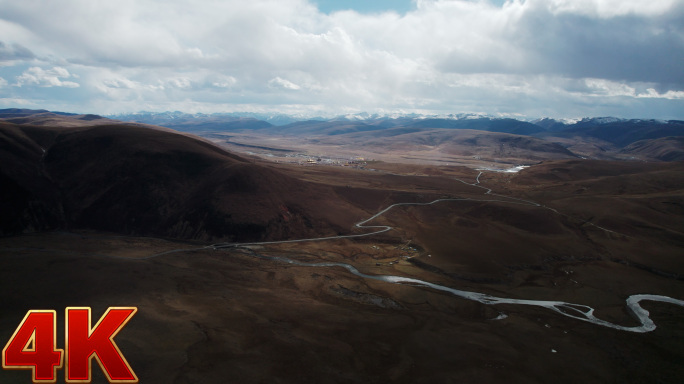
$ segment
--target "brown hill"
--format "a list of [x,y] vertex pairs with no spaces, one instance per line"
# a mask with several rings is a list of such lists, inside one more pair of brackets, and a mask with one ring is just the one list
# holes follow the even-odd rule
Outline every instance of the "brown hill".
[[[572,160],[570,161],[553,161],[545,162],[529,168],[519,174],[515,178],[516,182],[521,185],[534,185],[543,182],[560,183],[577,182],[591,180],[601,180],[607,177],[621,177],[627,175],[634,175],[643,174],[663,168],[657,164],[652,164],[637,162],[605,161],[597,160]],[[613,185],[609,183],[605,185]]]
[[[514,163],[521,163],[555,159],[570,159],[578,157],[560,145],[532,137],[505,133],[491,132],[463,129],[456,130],[448,129],[439,129],[417,132],[406,132],[400,128],[376,132],[365,132],[353,134],[343,135],[345,139],[352,141],[357,148],[361,148],[371,152],[383,153],[394,152],[412,156],[427,157],[425,158],[473,157],[485,160],[492,160],[496,159]],[[396,135],[387,135],[396,131]],[[380,133],[383,137],[374,137]]]
[[676,120],[663,121],[657,120],[647,120],[637,119],[627,120],[611,118],[592,118],[590,119],[584,119],[553,135],[564,137],[581,137],[598,139],[609,142],[619,147],[624,147],[637,141],[655,139],[672,136],[684,136],[684,122]]
[[619,152],[625,154],[648,160],[673,161],[684,161],[684,137],[667,137],[663,138],[637,141],[629,145]]
[[4,109],[0,111],[0,120],[11,123],[25,125],[27,124],[39,126],[79,127],[109,124],[117,122],[98,115],[88,114],[81,114],[81,115],[65,113],[57,113],[44,110],[14,109]]
[[45,110],[36,110],[11,108],[9,109],[0,109],[0,122],[4,122],[21,125],[27,125],[49,127],[60,127],[64,128],[87,127],[106,125],[126,124],[127,125],[147,128],[180,134],[192,136],[183,132],[179,132],[171,128],[154,125],[132,122],[124,122],[107,118],[102,116],[91,114],[79,114],[59,112],[53,112]]
[[107,125],[76,128],[24,126],[0,122],[0,195],[3,215],[0,219],[0,234],[67,228],[95,229],[137,235],[150,235],[189,239],[256,240],[295,238],[335,234],[348,230],[353,221],[364,214],[352,207],[338,202],[330,188],[298,180],[266,167],[254,164],[202,140],[174,133],[126,125]]
[[[548,205],[572,217],[581,218],[584,227],[596,225],[630,237],[632,242],[619,243],[621,250],[613,252],[612,257],[625,257],[636,263],[655,266],[659,265],[658,269],[679,276],[684,275],[680,257],[684,239],[681,222],[684,211],[684,180],[681,176],[684,169],[684,163],[678,162],[663,163],[645,162],[617,162],[584,160],[580,161],[561,161],[544,163],[524,170],[512,178],[511,184],[516,185],[517,193],[526,198]],[[643,252],[652,246],[647,244],[657,244],[658,251]],[[638,244],[636,239],[641,239],[645,245]]]

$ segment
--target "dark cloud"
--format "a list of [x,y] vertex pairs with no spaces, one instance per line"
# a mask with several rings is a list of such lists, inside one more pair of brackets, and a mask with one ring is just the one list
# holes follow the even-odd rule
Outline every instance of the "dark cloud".
[[4,61],[23,60],[29,60],[35,58],[35,55],[27,48],[19,44],[14,43],[9,45],[1,41],[0,42],[0,62]]
[[568,14],[552,15],[548,10],[526,13],[519,23],[520,29],[515,36],[514,44],[527,53],[530,59],[529,68],[531,72],[554,73],[571,77],[587,77],[636,82],[648,82],[684,86],[684,71],[680,68],[684,60],[684,8],[678,7],[664,17],[648,17],[633,15],[626,15],[607,18],[592,17],[580,14]]

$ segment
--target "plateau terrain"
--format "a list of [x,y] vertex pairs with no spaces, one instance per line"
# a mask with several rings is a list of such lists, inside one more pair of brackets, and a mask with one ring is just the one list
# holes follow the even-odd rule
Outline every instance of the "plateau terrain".
[[[254,116],[155,114],[107,117],[14,109],[0,112],[0,340],[7,341],[27,310],[90,306],[96,319],[111,306],[137,306],[139,312],[115,339],[142,383],[549,383],[680,383],[684,378],[684,210],[684,123],[677,121],[590,119],[569,123],[546,119],[532,122],[476,116],[444,118],[378,117],[271,123]],[[1,383],[26,383],[29,371],[0,371]],[[106,378],[94,364],[93,382],[106,383]]]

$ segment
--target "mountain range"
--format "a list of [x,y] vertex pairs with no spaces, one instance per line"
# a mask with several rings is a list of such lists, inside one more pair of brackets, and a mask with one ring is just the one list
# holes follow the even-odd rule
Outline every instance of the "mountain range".
[[684,144],[676,138],[684,137],[684,122],[676,120],[624,119],[609,117],[587,118],[571,121],[546,118],[529,121],[473,114],[464,114],[443,116],[355,114],[326,119],[321,118],[296,121],[302,117],[282,115],[267,115],[254,113],[190,114],[179,112],[155,113],[151,112],[103,117],[95,115],[81,115],[41,110],[0,109],[0,120],[18,124],[75,126],[123,123],[144,127],[165,128],[203,137],[217,144],[241,153],[273,156],[270,149],[316,156],[325,155],[342,158],[363,156],[382,160],[412,163],[419,162],[459,164],[476,167],[494,164],[533,164],[544,160],[581,158],[605,160],[674,161],[684,159]]
[[[238,116],[234,114],[188,114],[175,112],[171,113],[146,113],[110,116],[122,121],[159,125],[182,131],[203,135],[233,133],[256,135],[277,135],[285,137],[313,138],[334,145],[343,145],[353,141],[355,147],[366,147],[375,140],[382,139],[385,146],[404,147],[411,146],[438,135],[440,143],[451,142],[448,153],[452,155],[460,153],[467,156],[475,151],[464,148],[487,136],[487,147],[508,146],[514,152],[535,152],[518,160],[535,161],[546,156],[549,151],[564,157],[607,159],[625,159],[670,161],[684,157],[684,148],[679,140],[667,139],[667,152],[662,151],[663,144],[649,141],[684,136],[684,122],[676,120],[634,119],[624,119],[609,117],[587,118],[571,121],[546,118],[529,121],[469,114],[442,116],[403,115],[387,116],[365,114],[341,116],[330,119],[317,118],[281,124],[269,122],[269,116],[254,114],[250,116]],[[465,131],[478,131],[478,138],[468,137]],[[500,133],[525,137],[514,140]],[[373,146],[369,151],[383,151],[377,146]],[[639,147],[629,146],[640,141]],[[463,150],[456,150],[454,146],[462,146]],[[485,154],[493,159],[494,153]],[[561,147],[551,148],[550,143]],[[537,153],[539,148],[544,148],[541,153]],[[281,123],[288,120],[280,118]]]

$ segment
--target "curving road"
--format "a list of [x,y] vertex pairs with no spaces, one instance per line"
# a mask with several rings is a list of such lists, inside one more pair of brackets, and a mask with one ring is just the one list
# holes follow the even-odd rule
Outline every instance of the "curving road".
[[[306,242],[323,241],[348,238],[356,238],[370,236],[390,231],[394,227],[379,225],[364,225],[367,223],[386,213],[395,207],[404,206],[425,206],[443,202],[465,201],[494,202],[499,202],[511,204],[528,205],[547,209],[562,216],[569,217],[553,208],[531,201],[493,193],[492,189],[480,185],[480,176],[484,173],[480,171],[476,178],[476,183],[470,183],[454,177],[454,180],[470,186],[476,187],[485,190],[484,195],[489,195],[502,198],[507,200],[490,199],[454,198],[439,199],[426,203],[399,203],[391,205],[377,213],[369,218],[355,224],[354,226],[361,229],[377,229],[372,232],[361,234],[342,235],[325,237],[288,240],[241,243],[219,243],[210,245],[204,248],[211,248],[216,249],[252,245],[267,245]],[[585,223],[601,230],[627,237],[629,236],[598,226],[592,223]],[[178,251],[172,251],[164,253],[150,256],[153,257]]]

